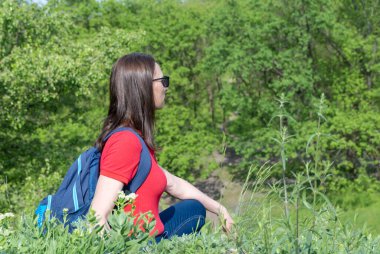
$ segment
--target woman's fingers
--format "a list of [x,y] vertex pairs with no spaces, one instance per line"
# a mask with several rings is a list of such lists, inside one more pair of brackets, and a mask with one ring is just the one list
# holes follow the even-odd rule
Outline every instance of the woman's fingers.
[[234,222],[231,217],[230,220],[227,220],[226,223],[228,229],[230,232],[234,224]]
[[234,222],[230,215],[229,214],[227,210],[224,210],[223,214],[224,220],[223,226],[224,230],[228,233],[230,233],[231,230],[234,224]]

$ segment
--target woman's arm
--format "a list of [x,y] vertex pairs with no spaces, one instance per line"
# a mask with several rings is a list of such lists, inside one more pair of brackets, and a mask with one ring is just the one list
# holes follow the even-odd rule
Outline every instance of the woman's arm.
[[214,200],[185,180],[175,176],[162,168],[166,176],[167,180],[167,186],[165,191],[171,195],[182,200],[185,199],[196,199],[204,205],[207,210],[218,215],[222,215],[226,222],[226,230],[230,231],[232,226],[234,222],[227,210],[227,209],[218,202]]
[[100,163],[100,173],[91,207],[94,211],[99,220],[99,224],[108,227],[107,220],[108,216],[113,209],[114,203],[117,199],[119,193],[122,189],[124,185],[128,184],[133,177],[133,175],[139,164],[142,147],[138,137],[128,131],[122,131],[112,135],[104,146]]
[[107,230],[109,227],[107,221],[108,216],[112,210],[114,206],[114,202],[115,202],[118,196],[119,191],[121,191],[124,185],[123,183],[115,179],[100,175],[98,181],[95,192],[91,207],[95,212],[95,216],[96,216],[100,225],[104,225]]

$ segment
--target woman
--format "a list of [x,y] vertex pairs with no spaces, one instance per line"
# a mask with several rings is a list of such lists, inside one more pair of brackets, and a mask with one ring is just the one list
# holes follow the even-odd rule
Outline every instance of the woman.
[[[100,175],[92,205],[101,225],[107,224],[107,217],[112,210],[119,191],[130,182],[136,172],[142,147],[137,137],[130,132],[126,131],[113,134],[104,145],[103,139],[111,131],[122,126],[133,128],[140,133],[149,149],[152,162],[151,170],[145,181],[137,191],[137,197],[135,201],[135,214],[151,211],[156,221],[153,233],[157,234],[156,239],[157,243],[164,238],[168,239],[175,235],[181,235],[199,231],[205,221],[205,208],[210,211],[221,216],[226,222],[227,232],[231,229],[233,221],[226,208],[200,191],[188,182],[173,175],[159,166],[155,158],[154,132],[155,110],[164,107],[165,96],[169,85],[169,77],[163,76],[161,69],[152,56],[139,53],[133,53],[124,56],[117,60],[113,67],[110,79],[110,103],[108,115],[104,122],[102,132],[96,143],[97,148],[102,151],[100,166]],[[182,200],[178,203],[159,213],[158,207],[160,197],[164,191]]]

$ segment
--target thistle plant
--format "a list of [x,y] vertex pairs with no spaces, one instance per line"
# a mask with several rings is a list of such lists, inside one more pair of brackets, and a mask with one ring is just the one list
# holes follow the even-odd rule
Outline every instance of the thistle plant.
[[[285,150],[285,146],[286,144],[292,136],[288,136],[288,129],[286,125],[285,124],[285,120],[289,118],[294,120],[294,119],[290,117],[287,113],[285,109],[285,104],[288,103],[287,99],[286,99],[284,94],[281,94],[280,98],[276,100],[279,102],[279,113],[275,116],[273,117],[278,117],[279,119],[279,127],[278,138],[273,138],[274,141],[280,145],[280,151],[282,171],[282,176],[284,196],[284,207],[285,215],[288,219],[289,217],[289,209],[288,190],[286,181],[287,165],[287,159]],[[274,119],[272,118],[270,122]]]
[[[322,134],[321,131],[321,121],[326,119],[323,114],[324,108],[325,108],[324,104],[325,98],[323,92],[322,94],[319,102],[317,116],[318,114],[318,120],[316,133],[313,135],[315,135],[317,140],[316,141],[315,157],[314,162],[314,171],[317,172],[319,159],[320,155],[319,147],[320,143],[320,138]],[[315,186],[316,188],[316,183]]]
[[[323,175],[326,175],[327,171],[332,165],[331,163],[326,165],[323,170],[319,170],[318,166],[320,162],[320,142],[322,136],[329,136],[326,134],[322,133],[321,129],[323,121],[327,121],[324,115],[323,116],[326,107],[325,104],[325,97],[323,92],[317,105],[318,111],[317,109],[317,114],[318,118],[315,133],[311,135],[306,145],[306,153],[312,156],[314,161],[314,165],[312,168],[310,165],[310,161],[306,163],[305,167],[311,189],[313,192],[313,204],[316,205],[316,198],[318,186],[318,181],[323,179]],[[313,154],[309,154],[309,149],[313,143],[314,138],[315,139],[314,148]],[[313,174],[313,177],[310,176],[310,170]]]

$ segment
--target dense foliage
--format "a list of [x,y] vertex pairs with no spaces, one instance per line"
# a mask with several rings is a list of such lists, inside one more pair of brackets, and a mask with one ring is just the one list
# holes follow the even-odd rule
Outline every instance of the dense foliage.
[[[136,219],[130,215],[134,212],[125,213],[123,208],[126,203],[134,205],[132,195],[125,196],[121,191],[116,202],[116,208],[108,219],[111,229],[104,232],[97,224],[94,213],[90,212],[86,219],[76,222],[77,227],[70,235],[65,227],[54,219],[45,221],[41,228],[36,227],[36,220],[29,215],[24,215],[17,221],[12,213],[0,214],[0,253],[178,253],[229,253],[329,253],[378,253],[380,246],[380,237],[371,235],[363,229],[355,229],[352,223],[343,223],[340,219],[340,212],[334,208],[326,197],[318,190],[318,186],[313,186],[314,177],[308,176],[308,165],[304,167],[305,172],[297,174],[295,183],[288,186],[283,186],[278,182],[273,184],[271,192],[263,187],[271,176],[272,166],[264,166],[250,168],[240,195],[235,217],[236,223],[229,234],[224,234],[220,227],[213,229],[209,223],[202,228],[201,234],[193,234],[161,241],[158,245],[147,232],[153,228],[153,222],[143,215],[139,218],[145,221],[144,226],[145,232],[138,229],[141,225],[133,223]],[[250,182],[252,176],[256,177],[254,183]],[[282,166],[286,169],[286,164],[283,160]],[[282,199],[284,192],[288,194]]]
[[[84,223],[70,235],[62,225],[52,221],[46,225],[47,230],[44,235],[42,230],[37,228],[30,216],[23,216],[17,224],[14,218],[10,217],[0,218],[0,253],[199,253],[206,254],[213,253],[217,254],[224,253],[232,254],[245,253],[353,253],[378,253],[380,246],[380,238],[372,235],[367,235],[361,230],[354,229],[351,225],[340,221],[335,210],[327,205],[320,209],[313,210],[310,205],[305,202],[309,208],[308,218],[300,220],[299,224],[295,224],[293,220],[282,217],[275,218],[272,214],[279,207],[275,207],[269,202],[265,202],[249,207],[245,207],[236,218],[236,227],[232,234],[226,235],[219,229],[212,229],[209,224],[204,227],[200,235],[190,235],[163,241],[159,244],[155,244],[154,239],[149,238],[147,234],[141,234],[136,237],[132,237],[127,234],[136,227],[125,221],[131,221],[131,217],[127,217],[124,212],[111,216],[113,228],[109,233],[103,234],[96,230],[88,223]],[[304,208],[305,204],[300,204]],[[271,199],[266,197],[267,201]]]
[[[238,179],[245,176],[250,164],[267,162],[274,163],[280,161],[279,150],[274,139],[273,115],[287,115],[284,122],[293,138],[286,143],[288,169],[286,173],[288,177],[302,170],[302,164],[311,159],[310,153],[316,149],[315,143],[321,138],[316,155],[331,164],[330,170],[336,177],[327,181],[331,191],[356,189],[364,183],[373,191],[377,191],[375,177],[379,178],[380,142],[380,55],[378,44],[380,29],[380,10],[378,1],[300,1],[261,1],[239,0],[216,1],[94,0],[52,0],[43,6],[20,0],[0,0],[0,7],[0,184],[0,212],[21,209],[32,210],[38,199],[55,189],[65,171],[76,156],[93,143],[99,133],[107,108],[107,82],[113,62],[122,55],[134,51],[152,53],[172,80],[166,107],[158,113],[156,141],[161,149],[158,153],[159,162],[175,174],[192,180],[206,176],[217,166],[211,155],[221,149],[223,137],[227,137],[228,148],[242,160],[232,169]],[[321,127],[317,126],[314,120],[320,110],[317,105],[322,92],[326,97]],[[287,109],[278,109],[277,100],[283,93]],[[275,177],[281,177],[281,167],[274,167]],[[319,134],[308,140],[318,127]]]

